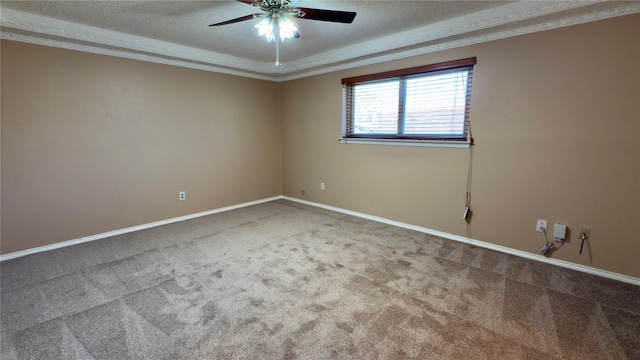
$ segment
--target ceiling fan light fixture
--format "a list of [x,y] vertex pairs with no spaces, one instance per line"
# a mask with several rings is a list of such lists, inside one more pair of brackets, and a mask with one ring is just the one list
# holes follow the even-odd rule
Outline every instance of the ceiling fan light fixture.
[[273,19],[269,18],[270,17],[265,17],[257,24],[255,26],[258,30],[258,36],[261,37],[265,37],[268,42],[272,42],[275,38],[274,32],[274,28]]
[[351,23],[356,16],[356,12],[335,11],[331,10],[293,7],[291,5],[292,0],[236,0],[255,7],[261,10],[263,13],[256,13],[225,21],[208,25],[211,26],[218,26],[232,24],[243,21],[259,18],[262,20],[253,27],[258,28],[258,36],[266,38],[268,42],[274,41],[276,46],[276,57],[275,66],[279,66],[283,65],[279,61],[279,42],[275,39],[280,37],[280,42],[284,42],[286,39],[299,38],[298,30],[293,22],[290,18],[303,18],[311,20],[315,20],[342,23]]
[[297,36],[297,32],[298,30],[295,26],[293,22],[289,19],[285,17],[283,17],[278,20],[279,33],[281,41],[283,42],[287,39],[291,39]]
[[278,17],[274,20],[270,15],[262,19],[259,23],[254,26],[258,29],[258,36],[263,37],[269,42],[274,41],[278,36],[283,43],[286,39],[292,39],[298,35],[296,26],[291,20],[283,16]]

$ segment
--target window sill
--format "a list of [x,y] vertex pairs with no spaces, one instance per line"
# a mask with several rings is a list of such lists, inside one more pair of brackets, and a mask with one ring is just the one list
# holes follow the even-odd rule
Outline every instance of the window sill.
[[377,139],[355,138],[340,138],[337,140],[341,143],[346,144],[375,145],[407,146],[443,147],[444,148],[470,148],[470,141],[449,141],[427,140],[420,140],[400,139],[396,140],[392,139]]

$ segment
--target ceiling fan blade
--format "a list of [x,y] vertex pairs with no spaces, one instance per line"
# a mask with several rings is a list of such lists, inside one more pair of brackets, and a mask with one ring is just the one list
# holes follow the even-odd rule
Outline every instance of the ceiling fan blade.
[[304,16],[299,18],[306,19],[324,21],[343,23],[352,23],[357,13],[353,12],[339,11],[319,9],[306,8],[302,7],[295,8],[302,11],[306,14]]
[[263,15],[259,13],[257,14],[252,14],[241,17],[226,21],[209,25],[210,26],[218,26],[230,24],[253,19],[256,17],[254,16]]
[[256,1],[252,0],[237,0],[237,1],[251,5],[254,5],[252,4]]

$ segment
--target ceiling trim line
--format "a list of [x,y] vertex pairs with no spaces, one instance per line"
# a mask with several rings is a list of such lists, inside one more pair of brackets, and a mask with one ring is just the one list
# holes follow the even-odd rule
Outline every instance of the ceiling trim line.
[[521,1],[482,11],[465,16],[427,25],[376,39],[337,49],[318,55],[310,56],[287,63],[289,72],[302,71],[306,68],[320,67],[326,64],[349,61],[351,59],[358,58],[365,54],[375,54],[413,46],[428,42],[488,29],[517,22],[536,18],[563,11],[574,10],[602,3],[602,0],[589,0],[546,4],[542,5],[538,2]]
[[255,74],[245,71],[229,69],[213,65],[198,64],[187,60],[169,59],[163,57],[143,54],[127,51],[110,49],[101,47],[63,41],[55,39],[50,39],[34,36],[3,31],[0,34],[0,39],[52,47],[115,57],[147,62],[206,71],[224,74],[270,81],[278,81],[274,77]]
[[[265,63],[211,51],[125,33],[70,22],[10,9],[2,9],[0,24],[3,28],[3,33],[7,32],[19,35],[23,32],[27,32],[33,37],[39,37],[46,39],[63,42],[67,41],[71,42],[76,41],[87,43],[91,46],[102,47],[106,50],[110,47],[117,48],[116,53],[127,49],[133,52],[141,52],[182,59],[186,61],[195,61],[212,65],[213,67],[232,68],[249,72],[265,73],[273,70]],[[51,39],[52,36],[65,40]]]
[[507,31],[498,31],[479,36],[474,36],[471,33],[469,37],[452,41],[447,41],[414,49],[395,52],[378,56],[374,56],[359,60],[346,62],[343,64],[321,67],[323,68],[282,77],[277,80],[282,81],[286,81],[338,71],[385,62],[403,59],[451,49],[474,45],[524,35],[601,20],[638,13],[640,12],[640,2],[614,9],[609,9],[596,12],[591,12],[586,15],[577,15],[557,20],[549,21],[534,25],[521,26],[513,28]]
[[[124,33],[69,22],[9,9],[2,9],[0,38],[9,40],[149,62],[276,82],[286,81],[383,62],[522,35],[640,12],[640,2],[611,2],[599,0],[585,1],[573,1],[547,6],[518,5],[514,4],[506,5],[497,16],[486,10],[471,17],[471,23],[464,23],[459,17],[443,23],[428,25],[418,29],[384,37],[385,41],[370,41],[351,47],[349,52],[343,48],[318,55],[297,60],[276,69],[271,64]],[[518,26],[516,22],[541,17],[541,23]],[[546,19],[545,15],[573,10],[565,16],[557,19]],[[507,30],[490,29],[509,24],[516,26]],[[483,30],[489,31],[481,36],[473,33]],[[447,41],[446,37],[459,36],[457,40]]]

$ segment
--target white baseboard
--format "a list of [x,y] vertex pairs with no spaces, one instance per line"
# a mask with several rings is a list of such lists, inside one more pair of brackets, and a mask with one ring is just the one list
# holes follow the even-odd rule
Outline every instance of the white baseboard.
[[283,199],[354,216],[391,225],[416,231],[489,249],[525,258],[575,270],[640,286],[640,278],[634,277],[560,260],[502,246],[461,236],[426,228],[340,208],[281,195],[206,211],[117,230],[66,241],[44,246],[6,254],[0,256],[0,262],[37,253],[110,237],[123,234],[196,218],[281,199]]
[[626,275],[599,269],[539,255],[494,244],[461,236],[417,226],[357,212],[313,202],[303,200],[286,196],[281,198],[291,201],[338,212],[362,218],[416,231],[448,239],[462,242],[477,246],[521,257],[563,267],[582,272],[591,274],[640,286],[640,279]]
[[192,214],[145,224],[112,231],[61,242],[53,244],[6,254],[0,255],[0,262],[37,253],[74,245],[137,231],[164,225],[200,217],[250,206],[281,199],[283,198],[282,195],[263,199],[229,206]]

